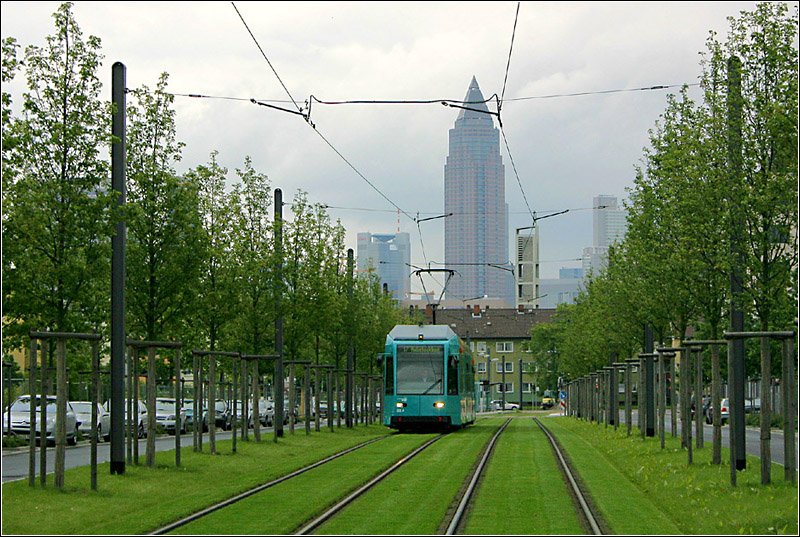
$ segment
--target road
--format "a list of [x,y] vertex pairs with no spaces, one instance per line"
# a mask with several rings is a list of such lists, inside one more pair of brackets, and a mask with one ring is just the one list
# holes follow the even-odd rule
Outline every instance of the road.
[[[28,475],[29,459],[29,451],[27,447],[2,451],[2,482],[26,479]],[[88,465],[90,460],[90,446],[88,441],[82,441],[76,446],[66,446],[65,465],[67,469],[79,466]],[[156,436],[156,451],[163,451],[175,449],[175,437],[170,435]],[[110,461],[110,442],[103,442],[98,444],[97,457],[99,463]],[[53,472],[55,465],[55,447],[47,447],[47,464],[48,474]],[[192,450],[192,433],[181,435],[181,449]],[[139,455],[140,465],[144,461],[147,439],[139,439]],[[231,431],[216,431],[216,440],[227,440],[231,438]],[[35,458],[36,470],[38,478],[40,454],[37,446]],[[204,433],[203,440],[204,450],[208,450],[208,433]],[[272,429],[261,428],[262,435],[269,433],[271,439]],[[252,429],[249,435],[252,439]]]
[[[771,429],[770,455],[773,463],[784,464],[784,435],[781,429]],[[760,429],[753,427],[745,427],[745,451],[750,455],[760,458]],[[713,437],[713,426],[703,422],[704,449],[710,453]],[[729,448],[729,427],[726,423],[721,429],[722,443],[723,448]],[[671,419],[671,414],[668,409],[665,413],[665,435],[672,436]],[[635,429],[638,419],[638,415],[635,409],[632,413],[632,422]],[[620,410],[620,427],[625,425],[625,412]],[[693,438],[693,446],[697,445],[694,437],[695,425],[693,421],[691,428]],[[680,416],[677,423],[677,435],[680,435],[681,427]]]

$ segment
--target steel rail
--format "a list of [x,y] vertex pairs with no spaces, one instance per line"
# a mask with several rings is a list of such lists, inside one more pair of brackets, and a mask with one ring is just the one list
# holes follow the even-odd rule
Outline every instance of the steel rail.
[[541,422],[537,417],[533,418],[548,438],[559,461],[561,467],[568,480],[570,485],[579,504],[582,512],[594,535],[603,535],[595,516],[588,504],[584,495],[580,489],[564,457],[553,436],[550,432]]
[[454,535],[456,530],[460,524],[463,516],[470,501],[479,479],[487,462],[493,451],[496,441],[512,420],[509,417],[493,436],[485,449],[482,457],[477,467],[474,472],[469,484],[447,529],[445,535]]
[[378,441],[388,437],[389,436],[381,436],[367,441],[320,460],[308,466],[299,469],[269,482],[255,487],[228,499],[208,507],[189,516],[149,533],[149,535],[160,535],[165,534],[177,528],[206,516],[218,510],[228,506],[246,498],[304,473],[352,452]]
[[376,485],[418,454],[443,437],[447,433],[442,433],[422,445],[400,459],[390,467],[352,493],[319,516],[315,518],[296,532],[295,535],[306,535],[310,533],[360,496]]

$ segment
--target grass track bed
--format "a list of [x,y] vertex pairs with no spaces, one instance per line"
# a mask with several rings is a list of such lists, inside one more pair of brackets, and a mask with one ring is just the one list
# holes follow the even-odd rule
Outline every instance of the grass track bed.
[[797,534],[798,499],[797,487],[783,481],[783,466],[773,464],[772,471],[773,484],[766,486],[760,485],[760,462],[756,457],[747,456],[747,470],[737,473],[737,487],[731,487],[728,449],[723,448],[722,465],[711,465],[711,443],[694,450],[694,465],[687,465],[687,451],[680,449],[680,439],[667,434],[663,451],[657,438],[642,439],[636,432],[629,438],[623,427],[617,430],[564,417],[542,420],[563,446],[613,534]]
[[199,520],[176,529],[170,534],[287,534],[295,530],[308,518],[334,503],[406,454],[435,435],[394,435],[389,438],[358,450],[238,502]]
[[182,468],[174,468],[174,451],[158,452],[156,458],[156,467],[126,465],[126,473],[121,476],[110,476],[108,462],[98,466],[98,492],[90,491],[89,466],[67,470],[65,491],[61,492],[52,486],[52,476],[48,476],[48,488],[29,487],[26,480],[2,484],[2,534],[132,534],[147,533],[216,503],[374,437],[388,434],[388,429],[379,425],[319,432],[288,434],[276,444],[271,437],[259,443],[238,441],[236,455],[230,454],[230,440],[216,442],[219,455],[211,456],[207,450],[201,454],[193,453],[190,447],[182,449]]
[[418,455],[374,488],[366,493],[328,522],[317,529],[316,534],[435,534],[453,500],[486,444],[504,419],[500,418],[477,420],[474,425],[446,436]]
[[561,473],[547,438],[530,416],[515,418],[498,440],[471,505],[464,533],[490,535],[538,535],[582,534],[583,530]]

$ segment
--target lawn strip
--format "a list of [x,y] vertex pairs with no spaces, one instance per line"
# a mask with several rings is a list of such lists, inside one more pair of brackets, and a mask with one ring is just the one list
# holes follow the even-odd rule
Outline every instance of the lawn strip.
[[369,439],[387,434],[385,426],[373,426],[338,430],[334,433],[324,430],[318,433],[287,435],[276,444],[270,439],[260,443],[238,441],[236,454],[230,454],[230,440],[217,442],[218,455],[195,453],[189,447],[182,450],[182,467],[174,467],[174,451],[157,452],[155,468],[127,464],[124,475],[110,475],[108,462],[98,466],[98,492],[90,491],[89,466],[67,470],[64,491],[59,491],[51,485],[44,489],[29,487],[26,480],[2,484],[2,534],[137,534],[154,530],[220,501],[231,497]]
[[196,521],[177,528],[172,534],[287,534],[298,528],[307,520],[331,505],[359,486],[390,466],[400,458],[435,435],[394,435],[389,439],[365,447],[261,492]]
[[538,535],[583,534],[583,529],[547,438],[531,418],[526,416],[515,418],[499,438],[469,509],[465,534],[504,535]]
[[[797,534],[798,499],[797,487],[783,481],[781,465],[773,464],[773,484],[766,486],[760,485],[760,463],[758,458],[747,456],[747,470],[737,472],[737,487],[730,486],[730,472],[728,464],[712,465],[710,444],[694,452],[694,464],[688,466],[686,451],[680,448],[680,439],[667,434],[665,450],[653,437],[643,440],[635,434],[629,438],[623,429],[616,430],[571,419],[559,418],[542,421],[557,437],[567,451],[597,505],[601,506],[602,516],[615,533],[668,534]],[[723,461],[728,461],[727,449],[723,447]],[[620,504],[627,504],[627,510],[615,509]]]
[[475,425],[449,434],[418,455],[375,487],[357,499],[347,508],[316,530],[316,534],[435,534],[455,497],[482,450],[500,425],[504,422],[504,418],[491,418],[477,421]]

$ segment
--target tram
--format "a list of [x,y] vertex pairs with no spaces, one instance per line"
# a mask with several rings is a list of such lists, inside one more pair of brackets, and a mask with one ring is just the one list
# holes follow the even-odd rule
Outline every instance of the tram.
[[383,425],[402,431],[427,428],[447,429],[463,427],[474,422],[476,396],[474,362],[469,349],[447,325],[396,325],[387,336],[384,353],[381,357],[383,367],[384,383]]

